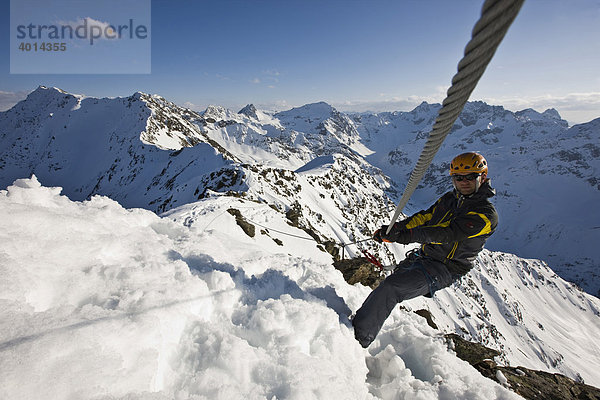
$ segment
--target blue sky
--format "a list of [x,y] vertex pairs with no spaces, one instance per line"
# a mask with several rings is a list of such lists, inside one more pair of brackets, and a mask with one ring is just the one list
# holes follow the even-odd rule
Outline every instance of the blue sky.
[[[478,18],[483,0],[438,0],[408,1],[392,0],[214,1],[151,1],[151,74],[10,74],[10,1],[3,0],[0,20],[2,24],[0,49],[6,56],[0,59],[0,109],[6,109],[39,85],[59,87],[69,92],[98,97],[128,96],[137,91],[158,94],[178,104],[201,110],[209,104],[217,104],[236,110],[251,102],[263,109],[285,109],[323,100],[342,110],[365,111],[409,110],[423,101],[441,103]],[[530,107],[540,111],[553,107],[571,123],[586,122],[600,116],[600,0],[527,0],[471,98],[503,106],[514,111]],[[113,5],[104,15],[78,15],[108,22],[118,17],[125,18],[132,11]],[[63,20],[75,17],[60,9],[53,18]]]
[[[104,0],[100,1],[80,0],[11,0],[10,5],[10,30],[11,34],[10,49],[10,73],[42,74],[52,73],[61,75],[84,73],[88,74],[147,73],[151,72],[151,0]],[[41,46],[49,43],[57,48],[51,52]],[[124,40],[108,40],[120,36]],[[21,49],[23,45],[29,46],[26,50]]]

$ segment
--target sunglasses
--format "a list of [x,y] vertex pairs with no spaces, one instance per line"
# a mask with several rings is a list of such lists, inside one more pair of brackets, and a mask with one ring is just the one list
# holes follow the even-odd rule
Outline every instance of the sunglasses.
[[459,182],[464,180],[471,181],[476,180],[482,174],[474,173],[470,173],[472,174],[464,175],[452,175],[452,179]]

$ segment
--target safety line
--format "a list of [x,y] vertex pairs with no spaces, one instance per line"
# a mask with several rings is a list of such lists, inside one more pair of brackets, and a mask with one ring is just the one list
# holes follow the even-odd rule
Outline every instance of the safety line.
[[[300,239],[315,241],[315,239],[311,237],[304,237],[289,233],[285,232],[263,225],[252,220],[246,217],[244,217],[247,221],[251,223],[259,226],[270,231],[276,232],[280,234]],[[350,245],[354,245],[360,243],[373,240],[373,238],[366,238],[368,239],[359,240],[347,243],[339,242],[334,242],[339,245],[342,250],[342,260],[344,259],[345,247]],[[380,267],[381,270],[384,267],[380,264],[376,264],[373,261],[369,260],[372,263]],[[374,257],[372,258],[377,260]]]
[[300,239],[309,240],[314,241],[314,238],[310,237],[304,237],[297,235],[277,230],[278,229],[271,228],[260,224],[246,217],[244,217],[247,221],[268,230],[276,232],[281,234]]

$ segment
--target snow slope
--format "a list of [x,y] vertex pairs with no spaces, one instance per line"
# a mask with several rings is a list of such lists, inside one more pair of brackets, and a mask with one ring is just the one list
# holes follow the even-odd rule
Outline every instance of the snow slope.
[[[211,211],[224,199],[231,206],[243,207],[246,202],[224,198],[208,200],[197,215],[202,229],[189,228],[140,209],[125,210],[114,201],[97,196],[80,204],[60,195],[60,189],[42,187],[35,178],[18,181],[0,194],[0,233],[2,237],[0,347],[0,397],[7,399],[185,399],[194,398],[233,399],[411,398],[512,399],[519,397],[482,376],[448,350],[442,338],[417,315],[397,311],[382,340],[366,352],[354,340],[347,316],[369,292],[364,286],[350,287],[318,251],[307,252],[301,239],[283,238],[290,243],[283,253],[268,234],[252,238],[240,236],[233,217],[226,213],[217,220]],[[265,206],[252,215],[301,236],[304,232],[275,222],[277,213]]]
[[502,359],[510,365],[533,366],[537,369],[552,372],[558,371],[576,380],[598,386],[598,378],[593,371],[600,367],[600,346],[596,340],[600,325],[600,300],[585,293],[576,286],[561,279],[544,263],[538,260],[526,260],[510,254],[484,250],[478,258],[475,269],[449,290],[438,292],[433,299],[414,299],[405,303],[415,310],[425,308],[431,312],[439,328],[446,332],[457,332],[485,345],[503,352]]
[[[514,399],[518,397],[454,356],[441,335],[417,315],[397,307],[372,346],[364,351],[354,339],[348,317],[359,306],[371,290],[360,285],[349,286],[331,265],[331,256],[319,249],[305,232],[289,225],[280,212],[264,204],[218,195],[180,208],[161,218],[143,209],[125,209],[111,199],[98,196],[83,202],[74,202],[60,194],[60,188],[42,187],[36,178],[19,180],[0,193],[1,284],[0,353],[0,397],[9,399],[66,398],[90,399],[287,398],[397,399],[406,398]],[[588,384],[600,384],[597,345],[585,335],[599,336],[598,318],[569,322],[567,315],[581,315],[583,306],[598,314],[598,299],[575,291],[541,264],[498,253],[486,252],[469,278],[478,285],[496,284],[491,304],[518,308],[525,321],[534,313],[542,324],[561,314],[583,341],[561,342],[567,332],[552,333],[564,324],[548,329],[560,351],[568,351],[562,362],[574,370],[582,364],[572,363],[573,358],[587,353],[585,368],[579,372]],[[435,309],[436,305],[457,308],[471,302],[465,287],[444,290],[427,304],[438,322],[453,323]],[[527,280],[542,302],[553,300],[547,315],[538,315],[542,308],[532,300],[515,305],[500,297],[510,292],[519,302],[531,296],[518,280]],[[244,233],[227,210],[235,208],[254,223],[263,225],[252,238]],[[547,355],[542,335],[532,344]],[[452,322],[466,327],[478,320],[458,319]],[[556,300],[555,289],[559,289],[565,298]],[[499,264],[513,267],[497,271]]]

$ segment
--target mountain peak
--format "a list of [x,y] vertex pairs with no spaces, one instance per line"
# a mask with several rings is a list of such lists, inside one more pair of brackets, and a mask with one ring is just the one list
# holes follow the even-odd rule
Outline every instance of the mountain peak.
[[330,114],[337,111],[336,109],[329,104],[323,101],[319,101],[321,102],[311,103],[307,104],[301,107],[302,108],[313,111],[326,114],[324,113]]
[[45,97],[64,96],[64,95],[76,97],[76,95],[71,94],[59,88],[55,87],[49,87],[41,85],[36,88],[36,89],[29,93],[28,98],[38,98]]
[[328,116],[337,110],[327,103],[322,101],[320,102],[306,104],[302,106],[291,109],[290,111],[301,111],[304,113],[309,112],[307,113]]
[[537,111],[532,108],[528,108],[515,112],[516,117],[539,119],[542,115]]
[[40,85],[34,90],[27,95],[26,99],[19,103],[21,109],[34,114],[45,114],[47,110],[54,110],[57,108],[73,107],[81,101],[86,96],[73,94],[67,92],[59,88]]
[[437,104],[430,104],[425,101],[424,101],[416,107],[410,112],[413,113],[429,113],[433,111],[437,111],[441,105]]
[[36,92],[40,93],[44,93],[57,92],[64,94],[70,94],[62,89],[55,87],[48,87],[43,85],[39,85],[32,93]]
[[340,114],[337,110],[326,102],[320,101],[322,102],[312,103],[306,104],[302,106],[293,108],[289,110],[280,112],[274,115],[279,117],[288,118],[307,118],[312,121],[321,121],[331,117],[331,116],[335,114]]
[[242,114],[248,116],[248,117],[258,119],[257,111],[256,107],[252,104],[248,104],[238,112],[238,114]]
[[561,120],[562,118],[556,109],[552,108],[550,108],[546,110],[541,114],[549,118]]
[[225,107],[214,105],[209,105],[206,109],[202,114],[205,118],[211,118],[217,121],[221,120],[225,120],[228,119],[229,112],[228,111]]

